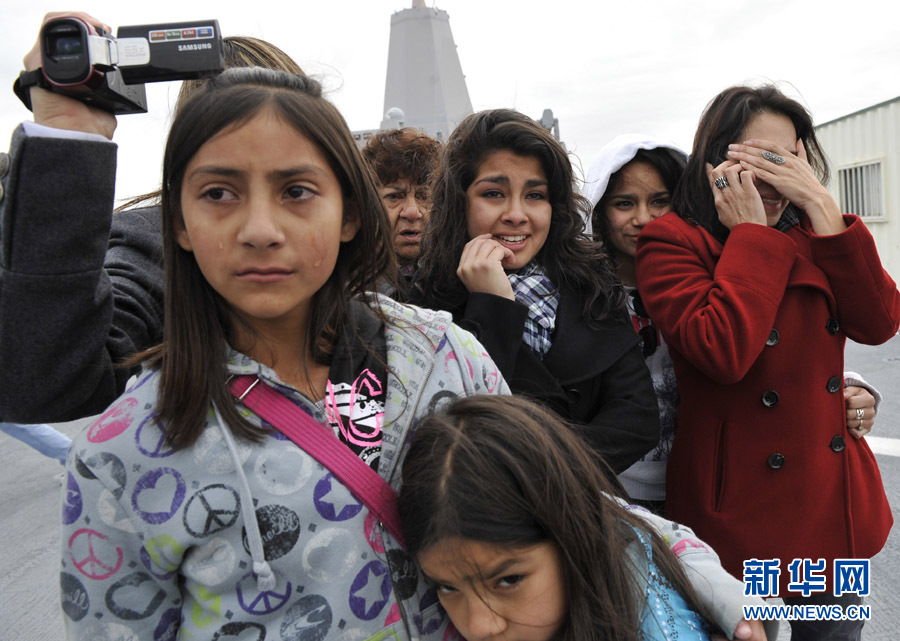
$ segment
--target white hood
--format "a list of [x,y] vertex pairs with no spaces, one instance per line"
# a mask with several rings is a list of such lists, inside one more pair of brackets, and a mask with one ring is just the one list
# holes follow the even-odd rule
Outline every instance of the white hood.
[[[602,148],[598,156],[592,164],[587,174],[582,191],[584,196],[590,201],[592,211],[602,197],[606,190],[611,176],[633,159],[638,151],[643,149],[647,150],[659,148],[669,149],[674,157],[682,160],[687,159],[688,154],[675,144],[669,141],[641,134],[623,134],[618,136]],[[585,222],[586,233],[590,233],[592,229],[590,217]]]

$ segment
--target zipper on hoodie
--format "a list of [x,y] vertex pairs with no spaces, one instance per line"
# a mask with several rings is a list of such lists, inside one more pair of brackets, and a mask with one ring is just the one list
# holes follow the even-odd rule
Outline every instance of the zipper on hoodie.
[[[382,546],[385,550],[385,556],[392,582],[392,590],[394,594],[395,601],[398,606],[398,612],[406,630],[407,636],[411,641],[418,639],[418,636],[413,635],[410,626],[411,622],[402,599],[398,598],[393,578],[395,576],[394,567],[390,557],[387,553],[388,547],[385,543],[385,527],[381,521],[378,522]],[[432,358],[430,367],[421,387],[421,391],[419,394],[413,407],[412,416],[414,418],[420,404],[426,388],[435,367],[435,359]],[[391,483],[399,466],[395,463],[388,478],[388,483]]]

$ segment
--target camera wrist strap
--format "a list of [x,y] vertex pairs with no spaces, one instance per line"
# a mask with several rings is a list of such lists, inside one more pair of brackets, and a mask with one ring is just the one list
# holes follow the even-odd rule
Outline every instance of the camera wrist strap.
[[41,67],[33,70],[20,72],[13,85],[13,90],[15,94],[26,107],[30,111],[32,111],[32,105],[30,95],[30,87],[37,86],[44,89],[48,89],[49,85],[44,76]]
[[329,470],[364,504],[392,535],[401,546],[405,547],[401,529],[397,503],[397,494],[384,479],[334,436],[328,427],[319,423],[294,403],[255,376],[246,375],[233,377],[228,384],[233,396],[261,418],[269,423]]

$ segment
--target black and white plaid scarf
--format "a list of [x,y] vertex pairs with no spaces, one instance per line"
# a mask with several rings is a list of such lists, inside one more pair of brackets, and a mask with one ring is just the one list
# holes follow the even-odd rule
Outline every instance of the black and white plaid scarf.
[[516,300],[528,307],[528,315],[526,319],[523,334],[523,340],[541,361],[552,346],[551,336],[555,328],[556,316],[560,295],[552,281],[535,262],[531,262],[517,273],[508,275]]

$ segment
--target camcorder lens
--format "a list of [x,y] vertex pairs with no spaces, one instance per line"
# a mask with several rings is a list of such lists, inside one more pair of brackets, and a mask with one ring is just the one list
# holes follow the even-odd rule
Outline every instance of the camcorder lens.
[[84,53],[84,42],[79,36],[60,36],[52,39],[50,45],[50,55],[54,56],[73,55],[79,55]]
[[76,19],[63,18],[47,22],[42,31],[42,61],[44,74],[51,83],[62,85],[71,85],[85,82],[91,76],[92,62],[89,58],[88,38],[89,34],[88,28]]

